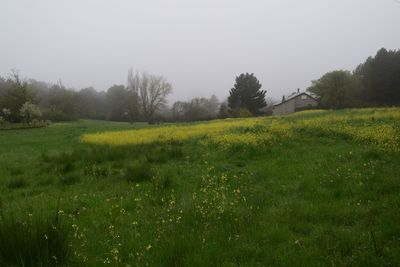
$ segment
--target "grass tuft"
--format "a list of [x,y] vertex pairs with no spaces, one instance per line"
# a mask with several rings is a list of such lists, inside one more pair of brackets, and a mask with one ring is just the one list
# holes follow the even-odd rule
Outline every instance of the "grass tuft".
[[148,181],[151,179],[152,175],[152,171],[149,163],[142,161],[135,161],[123,169],[123,178],[129,182],[141,182]]
[[69,175],[62,176],[59,182],[60,182],[61,185],[72,185],[80,182],[80,177],[75,174],[67,174]]
[[43,267],[52,266],[59,266],[67,262],[70,255],[70,251],[67,240],[69,236],[70,230],[60,219],[58,214],[49,216],[45,215],[33,215],[29,214],[28,218],[17,219],[14,214],[6,213],[0,208],[0,266],[39,266]]
[[17,177],[7,183],[7,188],[12,189],[19,189],[24,188],[28,186],[28,182],[23,178],[21,177]]

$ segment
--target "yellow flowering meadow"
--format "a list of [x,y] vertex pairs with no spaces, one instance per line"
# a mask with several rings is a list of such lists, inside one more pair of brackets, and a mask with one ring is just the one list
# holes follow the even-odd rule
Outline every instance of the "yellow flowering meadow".
[[254,127],[255,125],[259,124],[265,120],[265,118],[254,118],[250,119],[236,119],[218,120],[206,123],[187,125],[178,125],[144,129],[124,131],[107,132],[92,134],[85,134],[80,139],[84,142],[97,144],[118,145],[147,144],[157,142],[180,141],[206,136],[207,137],[218,135],[221,135],[233,129]]
[[302,136],[308,133],[321,132],[333,137],[346,136],[360,142],[364,142],[385,149],[399,150],[400,140],[400,108],[368,108],[337,111],[315,110],[299,112],[285,117],[266,117],[218,120],[196,124],[167,126],[134,130],[85,134],[80,138],[84,142],[95,144],[118,145],[129,145],[159,143],[174,141],[183,141],[191,139],[201,138],[201,144],[214,144],[224,149],[228,149],[235,146],[255,147]]
[[[343,135],[348,136],[357,141],[368,143],[372,145],[376,145],[381,148],[386,149],[398,150],[400,143],[400,108],[369,108],[367,109],[355,109],[334,113],[335,112],[319,113],[323,116],[319,116],[295,121],[295,124],[299,127],[323,131],[332,135]],[[295,115],[300,115],[300,113]]]

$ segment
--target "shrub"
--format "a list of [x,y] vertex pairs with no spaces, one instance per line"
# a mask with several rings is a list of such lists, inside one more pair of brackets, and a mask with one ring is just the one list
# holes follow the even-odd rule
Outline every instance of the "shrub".
[[73,113],[69,114],[65,113],[64,111],[58,110],[45,110],[43,111],[43,115],[42,117],[47,121],[57,122],[64,121],[72,121],[77,120],[79,119],[77,115]]
[[12,130],[23,129],[40,128],[48,126],[49,125],[45,122],[44,121],[32,120],[32,121],[28,123],[26,122],[15,123],[11,123],[6,121],[3,123],[0,122],[0,130]]
[[129,182],[139,182],[148,181],[152,178],[152,173],[150,165],[147,162],[135,161],[133,163],[126,167],[123,171],[123,177]]
[[33,121],[33,120],[41,117],[42,115],[42,113],[39,108],[35,105],[29,102],[25,102],[27,103],[24,103],[20,110],[20,114],[27,123],[29,123]]
[[162,176],[156,176],[152,178],[152,182],[155,189],[161,191],[167,188],[171,185],[171,180],[170,175],[168,172],[166,175]]
[[15,176],[23,174],[24,170],[21,166],[17,165],[11,165],[6,167],[7,171],[11,174],[9,175]]
[[92,164],[94,165],[89,165],[84,167],[84,174],[87,176],[92,176],[96,178],[99,178],[106,177],[110,172],[107,166],[100,166],[102,165]]
[[60,169],[60,172],[66,174],[64,173],[68,173],[71,172],[74,168],[74,166],[72,162],[71,161],[68,161],[64,162]]
[[80,182],[80,177],[74,174],[67,174],[69,175],[65,175],[61,177],[60,182],[61,185],[70,185]]
[[152,163],[156,163],[160,164],[168,162],[169,157],[168,156],[167,152],[164,150],[157,150],[159,151],[154,151],[151,153],[147,153],[146,157],[148,162]]
[[184,154],[182,149],[181,146],[176,145],[172,145],[167,151],[168,151],[168,156],[171,158],[177,159],[182,158]]
[[67,261],[70,254],[70,250],[67,242],[70,230],[60,219],[57,213],[51,216],[39,215],[34,215],[24,219],[18,219],[9,213],[4,213],[0,206],[0,266],[57,266],[61,265]]
[[3,108],[1,111],[3,115],[2,118],[3,116],[4,120],[9,122],[10,120],[11,114],[11,110],[8,108]]
[[54,181],[53,177],[45,177],[40,179],[39,179],[36,184],[39,186],[48,186],[53,184],[54,182]]
[[240,108],[238,112],[238,116],[242,118],[243,117],[252,117],[253,115],[248,109],[244,108]]
[[17,177],[7,183],[7,188],[11,189],[15,189],[24,188],[28,185],[27,181],[23,178],[21,177]]

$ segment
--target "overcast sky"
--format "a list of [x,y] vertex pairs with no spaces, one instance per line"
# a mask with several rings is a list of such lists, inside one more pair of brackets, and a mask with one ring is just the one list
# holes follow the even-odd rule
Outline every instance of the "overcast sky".
[[105,90],[114,84],[126,84],[126,77],[129,68],[165,76],[173,85],[175,91],[169,100],[186,100],[195,96],[209,96],[214,93],[221,99],[227,96],[236,76],[243,72],[253,72],[260,80],[269,97],[280,99],[281,95],[289,93],[297,88],[304,89],[315,79],[328,71],[336,69],[353,69],[380,48],[400,49],[400,0],[241,0],[145,0],[141,1],[129,0],[0,0],[0,75],[5,76],[13,69],[18,69],[23,77],[52,82],[60,79],[68,87],[80,88],[92,86],[99,90]]

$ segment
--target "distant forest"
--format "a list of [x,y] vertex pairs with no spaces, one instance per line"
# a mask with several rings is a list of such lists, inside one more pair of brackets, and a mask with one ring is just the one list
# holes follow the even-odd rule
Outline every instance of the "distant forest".
[[[36,120],[65,121],[81,119],[90,119],[120,121],[146,121],[150,123],[161,121],[192,121],[231,117],[257,115],[270,115],[272,101],[266,103],[264,99],[266,91],[260,91],[261,86],[253,75],[243,74],[237,78],[235,87],[230,90],[228,100],[221,103],[214,94],[208,98],[194,98],[189,101],[178,101],[167,107],[166,98],[172,91],[172,86],[163,77],[155,75],[134,73],[130,69],[127,79],[127,85],[115,85],[104,91],[98,91],[91,87],[78,90],[71,88],[67,88],[60,82],[53,84],[32,79],[21,79],[18,72],[13,72],[7,77],[0,77],[0,122],[5,121],[13,123]],[[400,50],[388,50],[381,48],[374,57],[370,57],[353,71],[339,70],[328,72],[319,79],[314,81],[307,90],[319,100],[319,108],[336,109],[358,107],[383,106],[400,106]],[[241,98],[247,93],[242,90],[247,90],[257,93],[259,98],[257,110],[253,112],[251,105],[244,106],[248,101]],[[257,88],[239,88],[238,79],[244,75],[248,78],[254,79],[254,83]]]

